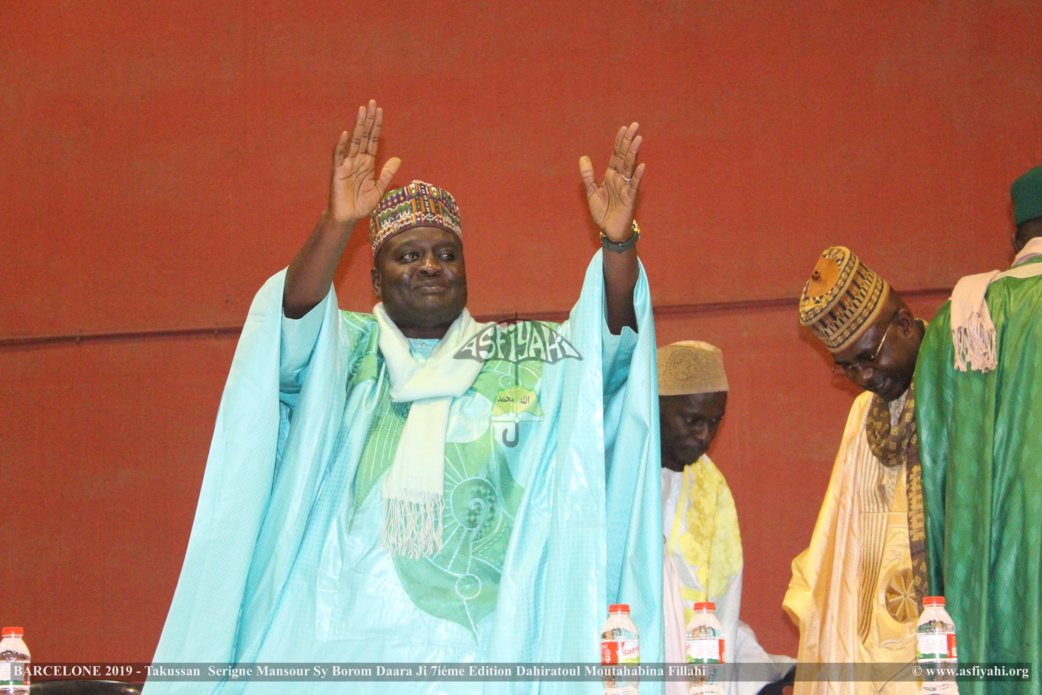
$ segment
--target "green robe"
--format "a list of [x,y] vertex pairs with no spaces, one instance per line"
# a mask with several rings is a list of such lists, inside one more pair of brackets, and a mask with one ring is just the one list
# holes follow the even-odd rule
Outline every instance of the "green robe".
[[1042,693],[1042,480],[1042,275],[1027,279],[1003,278],[989,286],[986,299],[996,330],[997,370],[988,373],[955,371],[949,303],[944,305],[929,326],[919,354],[915,376],[931,591],[946,598],[947,608],[957,627],[959,664],[1031,663],[1033,674],[1031,682],[961,681],[961,695],[980,693]]

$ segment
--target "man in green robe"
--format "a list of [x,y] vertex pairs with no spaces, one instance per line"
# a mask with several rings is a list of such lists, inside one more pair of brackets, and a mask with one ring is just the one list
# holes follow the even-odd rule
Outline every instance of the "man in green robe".
[[1012,245],[1018,253],[1010,270],[963,277],[927,329],[915,375],[931,590],[944,597],[957,629],[959,663],[1026,663],[1032,666],[1031,682],[963,681],[958,684],[963,695],[990,693],[1042,693],[1042,526],[1042,339],[1042,169],[1039,165],[1017,180],[1011,188],[1016,227]]

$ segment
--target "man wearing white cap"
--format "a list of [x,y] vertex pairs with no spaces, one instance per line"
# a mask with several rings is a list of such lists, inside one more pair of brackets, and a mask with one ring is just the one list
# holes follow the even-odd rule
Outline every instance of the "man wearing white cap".
[[[726,692],[731,695],[744,695],[757,692],[768,683],[778,680],[790,669],[791,657],[769,655],[760,647],[752,630],[739,620],[742,583],[743,558],[737,514],[733,498],[722,474],[706,454],[724,417],[729,389],[720,348],[701,341],[681,341],[657,350],[662,468],[663,529],[666,542],[665,571],[667,586],[664,601],[668,660],[683,661],[685,627],[692,617],[694,602],[712,602],[724,629],[726,660],[735,667]],[[687,683],[670,681],[666,692],[686,693]],[[667,583],[675,568],[676,587]]]

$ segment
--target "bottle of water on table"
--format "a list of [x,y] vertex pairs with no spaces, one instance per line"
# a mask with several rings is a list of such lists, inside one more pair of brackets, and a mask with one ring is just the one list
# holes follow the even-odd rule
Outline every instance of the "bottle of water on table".
[[30,683],[29,667],[30,663],[30,653],[23,639],[23,629],[19,627],[3,627],[0,633],[0,695],[28,695]]
[[917,624],[917,659],[922,675],[922,683],[921,694],[936,695],[953,695],[958,693],[955,675],[957,668],[957,657],[956,634],[954,623],[945,608],[945,598],[937,596],[923,597],[923,610]]
[[689,684],[689,695],[724,695],[721,670],[724,662],[725,642],[722,626],[715,614],[715,604],[711,602],[699,602],[694,604],[694,614],[687,627],[687,662],[690,669]]
[[[606,695],[635,695],[638,691],[638,678],[635,672],[639,665],[639,638],[637,629],[630,617],[629,604],[611,604],[609,608],[609,615],[601,633],[601,661],[603,669],[603,677],[604,691]],[[628,669],[632,672],[628,675],[623,669]]]

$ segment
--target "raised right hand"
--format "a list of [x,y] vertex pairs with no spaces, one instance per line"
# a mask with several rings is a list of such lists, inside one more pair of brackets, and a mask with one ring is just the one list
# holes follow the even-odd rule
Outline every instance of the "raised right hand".
[[343,131],[334,149],[328,208],[327,213],[335,222],[352,224],[370,215],[378,205],[401,162],[400,158],[392,157],[384,165],[378,178],[375,177],[375,164],[383,118],[382,109],[377,107],[375,100],[370,100],[367,106],[360,106],[352,133]]

